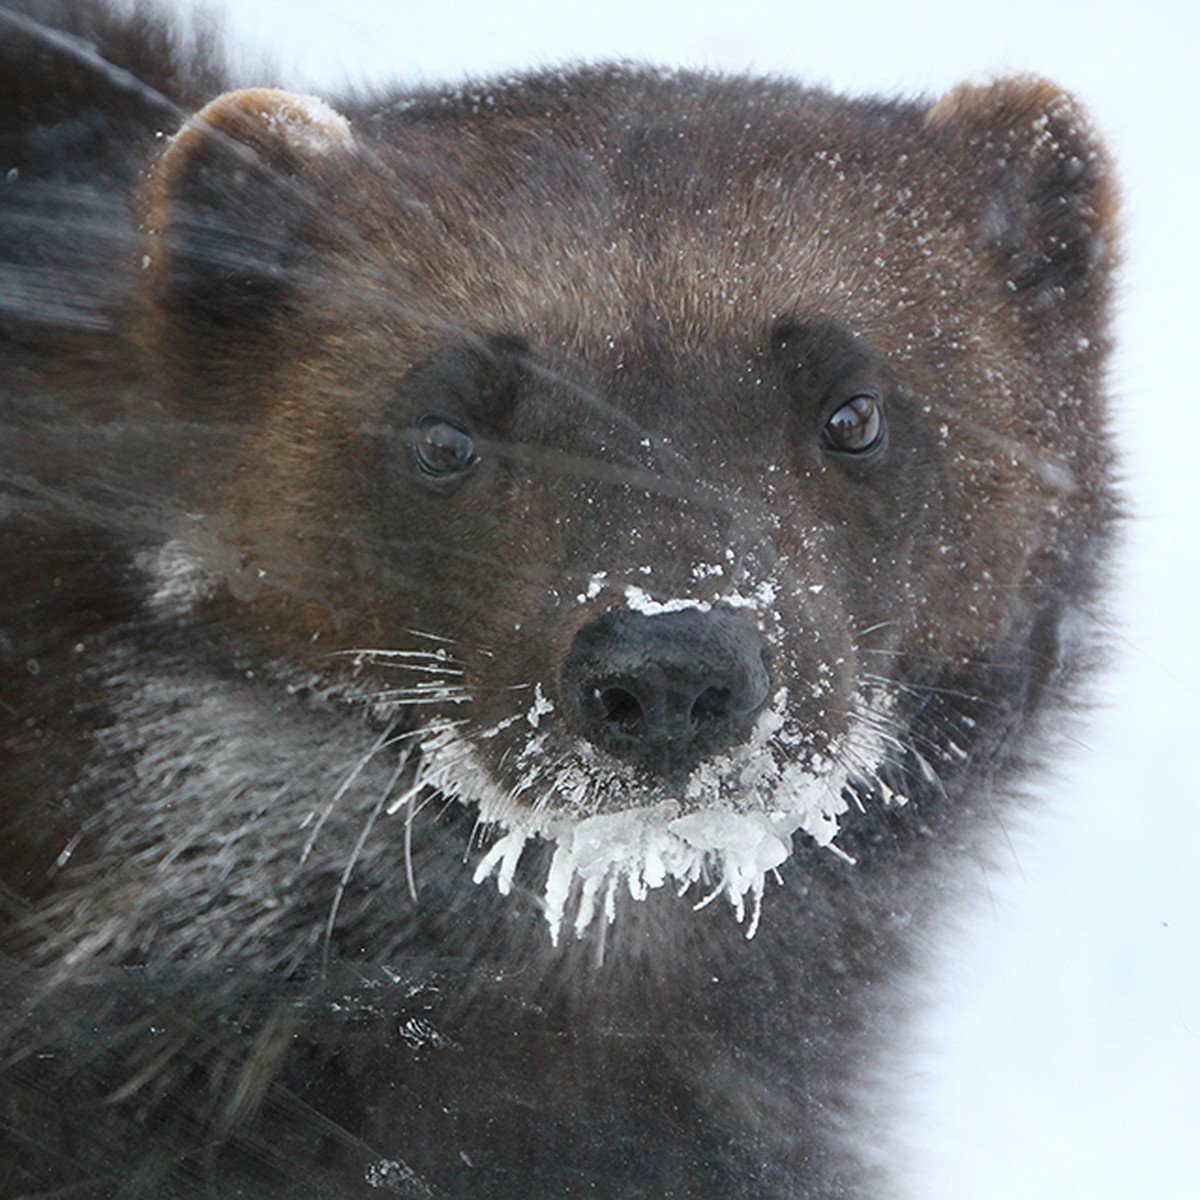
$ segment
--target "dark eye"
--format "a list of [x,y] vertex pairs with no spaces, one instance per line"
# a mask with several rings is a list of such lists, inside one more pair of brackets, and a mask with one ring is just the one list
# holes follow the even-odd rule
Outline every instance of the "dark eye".
[[826,423],[823,433],[826,446],[835,452],[852,455],[864,455],[877,448],[882,442],[884,435],[883,407],[880,398],[872,393],[863,393],[853,397],[839,408]]
[[415,460],[419,469],[428,476],[441,479],[463,474],[476,464],[479,457],[474,437],[459,425],[447,419],[434,416],[423,416],[414,424],[412,445]]

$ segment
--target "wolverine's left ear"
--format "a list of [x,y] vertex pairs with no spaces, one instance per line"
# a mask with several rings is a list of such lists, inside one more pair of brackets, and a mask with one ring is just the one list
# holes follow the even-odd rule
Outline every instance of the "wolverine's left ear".
[[962,85],[946,95],[929,110],[925,125],[935,136],[946,139],[962,182],[961,195],[971,198],[973,230],[987,246],[1009,289],[1025,299],[1034,313],[1045,314],[1066,306],[1065,316],[1101,316],[1115,254],[1117,194],[1110,163],[1081,106],[1052,82],[1020,75],[981,85]]
[[354,139],[347,121],[321,100],[282,91],[256,88],[224,93],[196,113],[171,140],[150,173],[145,204],[148,297],[155,322],[153,335],[164,354],[180,356],[194,367],[219,361],[268,325],[290,315],[305,287],[317,287],[319,261],[331,238],[330,201],[350,162]]

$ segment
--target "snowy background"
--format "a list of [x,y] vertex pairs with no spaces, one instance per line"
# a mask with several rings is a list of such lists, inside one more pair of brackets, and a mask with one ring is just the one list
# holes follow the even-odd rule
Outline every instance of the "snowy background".
[[1200,535],[1200,401],[1192,374],[1200,322],[1200,125],[1194,80],[1200,60],[1200,6],[1193,1],[927,0],[923,3],[741,0],[723,3],[605,0],[602,5],[361,0],[227,0],[227,25],[246,62],[266,61],[287,85],[322,91],[348,82],[431,82],[571,60],[624,57],[671,64],[788,73],[844,91],[939,94],[963,78],[1000,70],[1027,70],[1051,76],[1085,99],[1116,154],[1126,197],[1127,264],[1114,385],[1131,514],[1112,626],[1118,667],[1099,690],[1100,706],[1034,817],[1010,824],[1002,870],[987,872],[981,902],[945,939],[940,972],[903,1081],[895,1134],[909,1146],[911,1200],[1194,1200],[1200,1190],[1200,815],[1193,737],[1200,743]]

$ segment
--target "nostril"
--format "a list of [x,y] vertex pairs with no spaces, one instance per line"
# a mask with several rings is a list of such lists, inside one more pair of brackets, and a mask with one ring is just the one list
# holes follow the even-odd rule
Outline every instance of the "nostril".
[[594,689],[593,694],[597,710],[596,715],[601,721],[617,726],[625,733],[638,734],[645,725],[645,716],[642,705],[632,692],[624,688],[614,686],[601,689]]
[[689,712],[690,725],[697,728],[722,722],[730,715],[733,707],[731,689],[726,687],[708,687],[696,697]]

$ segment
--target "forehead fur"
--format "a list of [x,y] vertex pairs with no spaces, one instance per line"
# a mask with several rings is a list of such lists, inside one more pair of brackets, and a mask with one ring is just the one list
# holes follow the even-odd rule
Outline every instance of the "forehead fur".
[[[938,370],[954,371],[956,351],[968,347],[1010,359],[1014,337],[1032,354],[1059,353],[1059,338],[1030,336],[987,231],[1008,214],[981,210],[997,168],[986,150],[962,146],[965,100],[944,103],[933,120],[923,105],[838,99],[791,85],[609,69],[540,79],[463,94],[410,98],[364,122],[372,150],[359,159],[360,186],[333,213],[366,232],[349,268],[359,274],[365,254],[374,270],[402,281],[402,300],[427,324],[431,311],[466,328],[546,331],[569,354],[590,354],[650,328],[688,353],[703,353],[715,336],[760,338],[775,320],[818,315],[834,319],[900,364],[936,353]],[[1045,84],[1031,84],[1022,91],[1027,108],[1070,116],[1070,102]],[[1107,200],[1099,196],[1091,206],[1090,255],[1104,258],[1110,223]],[[1002,150],[1018,154],[1025,124],[1006,131]],[[969,114],[977,125],[992,113],[977,96]],[[396,294],[385,285],[376,296],[394,306]]]
[[[923,274],[932,290],[957,287],[953,271],[933,271],[933,250],[912,246],[911,230],[921,229],[945,259],[962,259],[961,228],[945,197],[931,194],[926,180],[945,173],[914,109],[835,103],[820,94],[695,77],[663,77],[613,72],[545,81],[546,103],[531,104],[527,90],[488,92],[486,108],[410,103],[389,118],[381,139],[391,179],[378,198],[379,217],[392,233],[385,249],[411,261],[413,240],[428,242],[431,291],[449,285],[473,318],[489,299],[516,325],[536,325],[558,316],[583,340],[599,328],[617,332],[653,318],[676,336],[693,341],[700,330],[745,328],[748,316],[776,318],[805,305],[868,331],[894,324],[898,275],[912,299]],[[418,202],[398,216],[389,199],[399,188]]]

